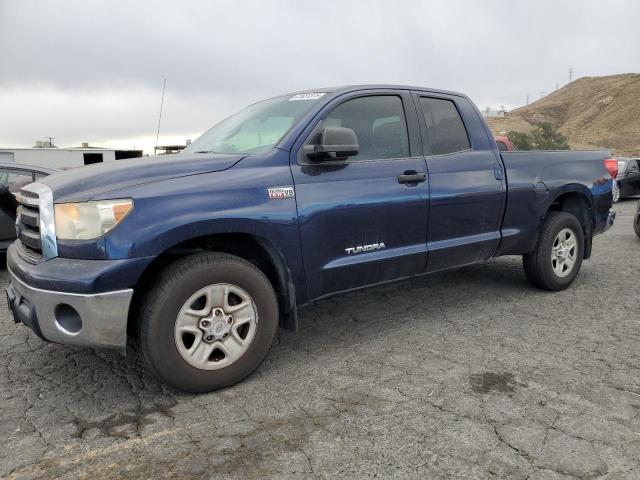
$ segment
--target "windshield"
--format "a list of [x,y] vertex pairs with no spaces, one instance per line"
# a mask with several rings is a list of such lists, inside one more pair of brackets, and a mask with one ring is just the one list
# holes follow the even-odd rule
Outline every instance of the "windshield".
[[309,111],[314,104],[322,97],[325,93],[306,93],[290,96],[273,98],[251,105],[238,113],[227,118],[210,129],[193,142],[185,151],[193,153],[209,153],[260,154],[269,152],[301,117]]

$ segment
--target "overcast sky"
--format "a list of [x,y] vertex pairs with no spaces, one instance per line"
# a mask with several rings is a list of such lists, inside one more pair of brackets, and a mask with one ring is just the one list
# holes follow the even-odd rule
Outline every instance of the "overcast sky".
[[186,1],[0,0],[0,145],[33,145],[34,141],[51,135],[58,146],[75,146],[84,141],[97,145],[151,149],[154,145],[163,79],[167,79],[160,145],[196,137],[208,127],[251,102],[281,93],[314,87],[361,83],[386,83],[409,84],[461,91],[469,95],[480,107],[504,105],[511,108],[525,104],[527,93],[532,101],[567,82],[569,67],[574,68],[574,77],[640,72],[640,2],[629,0],[544,0],[521,2],[507,0],[385,1],[282,0]]

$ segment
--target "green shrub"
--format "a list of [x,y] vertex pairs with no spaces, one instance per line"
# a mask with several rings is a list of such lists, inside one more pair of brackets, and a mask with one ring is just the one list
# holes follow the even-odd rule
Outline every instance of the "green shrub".
[[566,150],[570,148],[566,137],[555,131],[551,123],[546,122],[541,124],[529,133],[517,132],[509,132],[509,140],[520,150]]

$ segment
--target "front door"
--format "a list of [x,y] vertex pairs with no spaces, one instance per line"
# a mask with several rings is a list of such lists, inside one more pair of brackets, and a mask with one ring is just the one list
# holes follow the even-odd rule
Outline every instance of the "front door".
[[[384,90],[348,95],[335,100],[326,107],[316,127],[299,148],[292,163],[304,263],[310,299],[337,292],[422,273],[426,268],[427,250],[426,246],[429,192],[425,161],[422,155],[417,117],[411,96],[407,93]],[[359,153],[344,160],[316,161],[303,156],[302,147],[314,141],[318,129],[326,126],[350,127],[358,136]]]

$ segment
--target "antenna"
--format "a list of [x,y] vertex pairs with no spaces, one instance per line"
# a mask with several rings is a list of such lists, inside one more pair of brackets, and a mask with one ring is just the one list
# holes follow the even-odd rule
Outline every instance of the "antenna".
[[161,100],[160,110],[158,123],[157,130],[156,140],[154,150],[154,154],[157,152],[159,135],[162,114],[163,108],[163,104],[165,92],[166,84],[166,77],[163,82],[163,86]]

